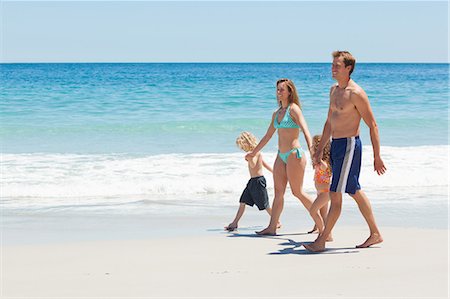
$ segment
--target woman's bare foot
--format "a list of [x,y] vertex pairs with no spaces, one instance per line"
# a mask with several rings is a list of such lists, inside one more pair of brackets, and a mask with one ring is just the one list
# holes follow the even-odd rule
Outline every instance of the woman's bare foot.
[[266,235],[275,236],[276,234],[276,230],[273,230],[268,227],[263,230],[259,231],[256,232],[257,235]]
[[378,244],[382,242],[383,242],[383,238],[378,234],[371,234],[368,239],[362,244],[356,246],[356,248],[367,248],[373,245]]

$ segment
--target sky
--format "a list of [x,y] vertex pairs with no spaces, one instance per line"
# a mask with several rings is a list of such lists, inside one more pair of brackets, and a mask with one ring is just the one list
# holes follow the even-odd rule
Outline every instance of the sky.
[[6,63],[23,62],[329,62],[333,50],[349,50],[361,62],[449,62],[449,5],[447,1],[356,1],[352,2],[336,1],[162,1],[19,1],[1,0],[1,49],[0,62]]

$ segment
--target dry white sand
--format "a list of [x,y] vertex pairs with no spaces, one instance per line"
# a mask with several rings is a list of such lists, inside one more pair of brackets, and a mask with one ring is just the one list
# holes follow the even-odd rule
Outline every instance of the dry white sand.
[[369,249],[357,249],[353,246],[360,243],[367,237],[367,229],[363,227],[337,227],[334,233],[335,241],[328,244],[329,250],[320,254],[308,254],[300,243],[311,241],[317,236],[286,232],[274,237],[257,237],[249,231],[232,233],[215,232],[195,237],[164,237],[144,240],[91,241],[87,242],[22,245],[4,245],[2,249],[2,298],[17,297],[42,297],[46,298],[81,297],[125,298],[134,297],[159,298],[177,297],[210,298],[218,297],[241,298],[281,298],[285,297],[294,298],[318,297],[327,298],[385,298],[390,297],[415,298],[448,298],[448,230],[383,228],[385,242]]

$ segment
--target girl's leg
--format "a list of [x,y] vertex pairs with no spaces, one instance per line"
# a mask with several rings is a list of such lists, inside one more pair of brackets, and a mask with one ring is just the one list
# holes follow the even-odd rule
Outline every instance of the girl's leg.
[[286,170],[286,166],[282,160],[278,157],[277,157],[274,164],[273,170],[274,186],[274,190],[275,196],[273,202],[270,222],[268,227],[263,230],[255,233],[262,235],[275,235],[280,216],[283,209],[284,201],[284,194],[286,189],[287,181]]
[[325,206],[327,206],[329,199],[328,193],[320,193],[315,200],[310,209],[310,214],[316,224],[316,226],[318,229],[320,234],[323,232],[325,219],[320,215],[319,214],[319,210],[320,210]]
[[328,216],[329,204],[330,199],[329,198],[329,193],[327,193],[327,197],[328,199],[325,205],[320,208],[320,214],[325,224],[326,220],[327,216]]
[[[327,193],[328,200],[325,205],[322,206],[319,211],[324,223],[326,222],[326,219],[328,215],[329,205],[329,196]],[[318,231],[317,225],[315,223],[314,226],[312,230],[308,231],[308,234],[310,234]],[[311,209],[312,209],[316,208],[314,206],[318,198],[316,198]]]

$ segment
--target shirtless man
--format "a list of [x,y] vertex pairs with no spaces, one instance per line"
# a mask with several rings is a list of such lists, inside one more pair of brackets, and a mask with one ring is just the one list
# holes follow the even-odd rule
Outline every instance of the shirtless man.
[[323,148],[328,140],[332,137],[331,153],[332,167],[332,180],[330,191],[331,205],[323,233],[311,244],[303,244],[307,250],[313,252],[320,252],[325,250],[326,237],[330,234],[341,213],[342,201],[342,193],[348,193],[356,202],[370,229],[370,237],[363,243],[355,247],[359,248],[366,248],[375,244],[381,243],[383,239],[377,227],[369,200],[361,188],[358,181],[360,172],[362,144],[359,138],[360,124],[362,118],[370,130],[370,135],[374,156],[374,169],[379,176],[385,173],[386,168],[380,156],[380,145],[378,129],[369,101],[368,97],[362,88],[353,81],[350,76],[355,66],[355,59],[349,52],[345,51],[333,51],[332,77],[338,82],[330,89],[330,104],[327,119],[323,131],[321,141],[313,157],[314,163],[319,163],[322,157]]

